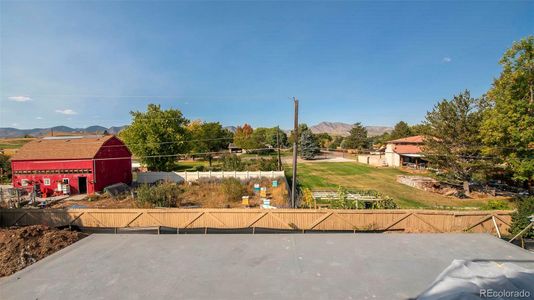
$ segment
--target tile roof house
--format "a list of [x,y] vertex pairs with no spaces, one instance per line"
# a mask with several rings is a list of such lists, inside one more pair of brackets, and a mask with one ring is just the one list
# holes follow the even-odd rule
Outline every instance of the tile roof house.
[[385,152],[385,160],[387,165],[393,167],[412,166],[417,168],[425,166],[426,162],[422,153],[422,145],[424,144],[424,140],[423,136],[412,136],[404,138],[388,141]]

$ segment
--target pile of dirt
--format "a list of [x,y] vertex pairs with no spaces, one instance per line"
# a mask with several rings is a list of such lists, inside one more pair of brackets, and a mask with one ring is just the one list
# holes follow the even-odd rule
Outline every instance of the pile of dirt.
[[0,229],[0,277],[7,276],[12,274],[61,249],[66,247],[87,236],[86,234],[65,230],[60,230],[41,225],[30,226],[5,229]]

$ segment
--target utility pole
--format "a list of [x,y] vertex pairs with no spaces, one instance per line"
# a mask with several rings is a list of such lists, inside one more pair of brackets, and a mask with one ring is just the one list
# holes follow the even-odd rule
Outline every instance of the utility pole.
[[294,138],[293,149],[293,157],[292,180],[292,184],[291,203],[293,208],[297,207],[296,206],[296,195],[297,173],[297,168],[298,146],[298,99],[295,97],[293,97],[294,105],[294,129],[293,134]]
[[278,171],[280,171],[282,170],[281,165],[282,165],[281,162],[280,141],[279,136],[279,132],[280,130],[278,125],[277,127],[277,133],[276,137],[277,141],[278,155]]

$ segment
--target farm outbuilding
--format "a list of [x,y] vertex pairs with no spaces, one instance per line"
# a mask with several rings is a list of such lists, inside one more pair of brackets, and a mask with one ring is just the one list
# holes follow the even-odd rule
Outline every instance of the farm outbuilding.
[[14,187],[32,187],[47,195],[62,193],[75,194],[91,194],[98,191],[102,191],[106,186],[121,182],[128,184],[132,182],[131,161],[131,153],[125,144],[114,135],[107,136],[79,136],[49,137],[33,141],[24,145],[11,159],[12,167],[12,183]]

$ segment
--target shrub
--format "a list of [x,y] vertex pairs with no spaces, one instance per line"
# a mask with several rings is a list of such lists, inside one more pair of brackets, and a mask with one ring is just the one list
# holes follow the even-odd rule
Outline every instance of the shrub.
[[241,197],[246,193],[245,188],[241,182],[238,179],[234,178],[229,178],[222,180],[221,187],[222,187],[222,191],[227,201],[237,202],[241,200]]
[[314,208],[314,201],[313,194],[311,190],[307,188],[304,188],[302,191],[302,196],[303,206],[307,207],[308,208]]
[[173,183],[168,182],[164,182],[159,184],[151,186],[144,184],[138,187],[135,194],[137,194],[136,201],[143,205],[150,204],[148,205],[159,207],[173,207],[177,206],[179,196],[182,192],[181,188],[177,185]]
[[194,171],[198,171],[200,172],[205,171],[205,167],[203,165],[199,165],[194,167]]
[[[534,215],[534,196],[527,197],[521,198],[516,199],[517,207],[517,211],[512,214],[512,221],[510,231],[512,235],[516,235],[530,224],[529,216]],[[534,238],[534,228],[532,228],[522,236],[524,238]]]
[[225,155],[221,156],[220,161],[221,161],[222,169],[225,171],[241,171],[245,168],[241,160],[237,155],[233,154],[228,154],[230,155]]
[[502,200],[498,200],[494,199],[495,200],[489,200],[488,203],[483,206],[483,209],[488,210],[506,210],[510,209],[508,203]]

